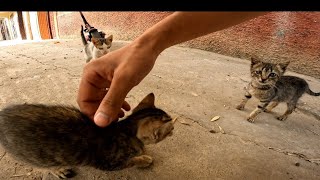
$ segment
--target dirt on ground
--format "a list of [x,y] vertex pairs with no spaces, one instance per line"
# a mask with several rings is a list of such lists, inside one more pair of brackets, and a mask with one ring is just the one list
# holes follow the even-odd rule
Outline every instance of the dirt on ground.
[[[258,101],[254,99],[249,101],[244,111],[235,110],[235,106],[240,103],[244,93],[244,88],[250,80],[249,73],[249,61],[224,56],[210,52],[176,46],[165,50],[159,57],[154,68],[146,78],[128,94],[127,100],[133,108],[147,93],[154,92],[156,99],[156,105],[178,119],[172,136],[158,144],[147,146],[147,151],[154,159],[154,163],[150,168],[144,169],[131,168],[119,171],[105,172],[88,167],[76,167],[77,176],[73,179],[79,180],[116,179],[155,179],[159,180],[176,179],[273,179],[303,179],[313,180],[320,179],[320,98],[304,95],[299,102],[297,110],[284,122],[278,120],[274,117],[285,111],[285,104],[281,104],[271,113],[261,113],[253,124],[246,121],[246,117],[256,106]],[[85,61],[80,40],[56,40],[0,47],[0,109],[11,103],[50,103],[69,104],[77,106],[76,99],[78,87]],[[56,178],[50,174],[36,169],[17,161],[0,147],[0,180],[15,179],[39,179],[52,180]],[[309,76],[288,72],[287,74],[295,75],[306,79],[313,91],[320,92],[320,80]],[[128,42],[115,41],[112,48],[117,49]],[[217,121],[210,121],[216,116],[221,116]]]

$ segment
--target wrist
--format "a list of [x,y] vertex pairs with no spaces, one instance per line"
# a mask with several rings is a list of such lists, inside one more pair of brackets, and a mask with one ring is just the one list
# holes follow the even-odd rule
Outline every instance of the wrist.
[[170,47],[167,42],[166,35],[167,37],[167,33],[165,31],[161,32],[154,32],[154,31],[150,29],[148,30],[135,40],[134,39],[134,43],[137,47],[142,48],[147,50],[154,55],[157,56],[163,51],[167,48]]

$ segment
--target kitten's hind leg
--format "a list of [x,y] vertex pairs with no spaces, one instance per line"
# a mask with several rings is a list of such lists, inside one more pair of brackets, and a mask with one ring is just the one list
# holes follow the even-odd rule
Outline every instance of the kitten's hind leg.
[[65,179],[74,177],[77,174],[70,168],[59,168],[57,169],[49,171],[56,177],[60,179]]
[[254,118],[263,111],[264,111],[266,107],[267,107],[270,102],[260,102],[260,103],[254,111],[252,111],[247,119],[247,121],[252,123],[254,122]]
[[265,108],[264,112],[270,113],[272,110],[274,108],[280,103],[278,102],[273,101]]
[[136,166],[140,168],[142,168],[149,167],[153,162],[153,160],[151,156],[145,155],[139,155],[141,156],[136,156],[130,159],[129,162],[129,166]]
[[252,96],[248,91],[246,91],[245,96],[242,100],[242,101],[236,108],[236,109],[241,110],[243,110],[245,106],[248,101]]
[[284,114],[276,118],[279,119],[277,120],[283,121],[287,119],[288,115],[292,113],[294,110],[296,106],[296,102],[291,102],[287,103],[287,109]]

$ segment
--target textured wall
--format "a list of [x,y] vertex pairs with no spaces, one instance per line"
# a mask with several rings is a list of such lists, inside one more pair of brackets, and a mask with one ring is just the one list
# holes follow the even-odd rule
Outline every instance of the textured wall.
[[[186,42],[180,45],[196,48],[212,51],[218,53],[246,59],[253,55],[275,62],[288,61],[292,62],[289,69],[305,74],[320,78],[320,67],[319,63],[320,59],[320,12],[274,12],[268,14],[225,30],[214,33]],[[139,35],[146,29],[170,14],[172,12],[83,12],[90,24],[95,27],[103,30],[108,34],[113,34],[115,40],[132,40]],[[59,31],[61,38],[79,38],[80,28],[82,21],[79,12],[58,12],[58,21]]]
[[[104,31],[108,34],[113,34],[115,40],[131,40],[140,35],[143,31],[170,14],[171,13],[159,12],[83,12],[83,13],[90,25],[96,28],[100,29]],[[79,13],[80,12],[58,12],[58,21],[59,31],[61,38],[80,38],[80,26],[83,25],[83,22]]]

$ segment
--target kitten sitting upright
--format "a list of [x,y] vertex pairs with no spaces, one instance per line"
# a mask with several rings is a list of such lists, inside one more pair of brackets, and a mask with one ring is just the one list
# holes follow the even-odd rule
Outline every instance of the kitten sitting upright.
[[240,104],[236,108],[239,110],[243,110],[247,102],[253,95],[260,100],[260,103],[255,110],[251,113],[247,119],[249,122],[253,123],[256,116],[263,111],[269,112],[281,102],[287,102],[287,109],[284,114],[278,117],[277,119],[282,121],[287,119],[288,115],[292,113],[296,107],[297,102],[304,93],[314,96],[320,96],[320,93],[315,93],[309,89],[309,85],[305,80],[298,77],[292,76],[283,76],[289,63],[282,63],[276,64],[263,62],[255,58],[251,58],[251,68],[250,68],[252,80],[248,85],[246,90],[245,97]]
[[111,35],[106,38],[105,39],[105,34],[104,32],[100,32],[100,33],[102,37],[100,38],[91,37],[91,41],[87,41],[84,35],[83,25],[82,27],[81,25],[81,34],[82,42],[84,46],[84,49],[86,61],[87,63],[91,61],[92,59],[96,59],[108,53],[110,48],[112,44],[113,39],[113,35]]
[[132,114],[125,119],[112,124],[105,128],[101,128],[95,125],[93,121],[83,114],[77,109],[73,107],[57,105],[26,104],[9,106],[0,111],[0,142],[6,151],[15,158],[38,168],[50,169],[55,176],[62,179],[75,175],[69,167],[76,166],[91,166],[102,170],[109,171],[118,170],[134,166],[141,167],[147,167],[152,164],[153,160],[149,155],[145,155],[144,148],[144,144],[154,144],[159,142],[171,135],[174,128],[171,117],[164,111],[155,107],[154,102],[155,98],[153,93],[150,93],[133,109]]

